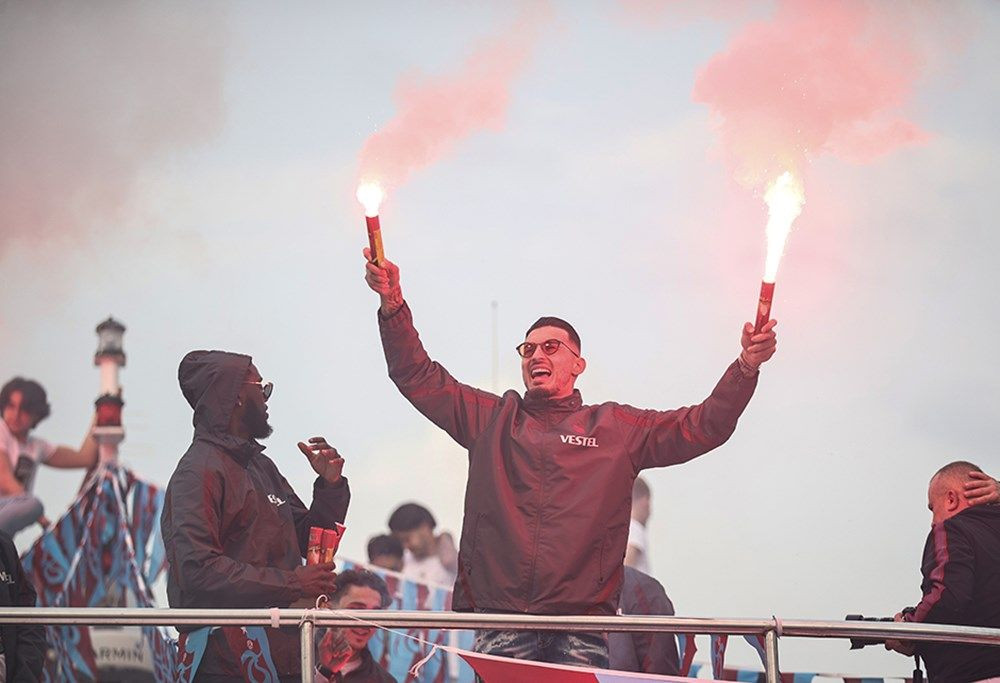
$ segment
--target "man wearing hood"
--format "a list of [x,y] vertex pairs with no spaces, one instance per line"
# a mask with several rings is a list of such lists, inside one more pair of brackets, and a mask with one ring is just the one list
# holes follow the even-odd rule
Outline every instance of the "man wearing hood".
[[[217,351],[191,351],[181,361],[178,374],[183,395],[194,410],[194,439],[169,481],[161,522],[168,563],[168,597],[171,608],[246,608],[287,607],[296,600],[331,593],[336,586],[332,563],[303,566],[310,526],[329,528],[344,522],[350,497],[348,482],[341,474],[344,461],[320,436],[298,444],[318,476],[314,484],[312,505],[307,509],[257,441],[271,435],[266,404],[273,385],[264,381],[248,355]],[[195,677],[196,681],[242,680],[241,653],[230,647],[223,631],[213,631]],[[297,680],[300,675],[298,635],[296,629],[267,629],[268,643],[274,667],[281,679]]]
[[[381,267],[367,262],[366,281],[381,298],[378,320],[390,377],[402,394],[423,414],[469,451],[469,471],[453,601],[455,610],[553,615],[615,615],[621,592],[633,483],[643,469],[684,463],[721,445],[730,437],[757,384],[759,366],[775,353],[774,320],[768,322],[758,334],[748,322],[743,328],[740,357],[729,365],[709,397],[699,405],[666,411],[644,410],[617,403],[585,405],[574,383],[586,367],[578,334],[567,321],[547,316],[532,325],[518,349],[526,393],[509,390],[500,396],[459,383],[424,350],[401,292],[398,267],[388,261]],[[498,631],[479,631],[475,647],[478,652],[555,663],[607,667],[608,644],[602,633]]]

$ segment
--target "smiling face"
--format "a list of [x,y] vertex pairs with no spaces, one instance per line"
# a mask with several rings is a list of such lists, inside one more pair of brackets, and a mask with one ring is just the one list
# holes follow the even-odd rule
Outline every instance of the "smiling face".
[[[380,592],[368,586],[355,584],[348,587],[346,591],[342,594],[334,606],[338,609],[346,609],[367,610],[380,609],[382,605]],[[346,628],[342,631],[348,644],[355,653],[363,650],[374,633],[375,628],[366,627],[362,628]]]
[[[568,332],[562,328],[551,326],[542,326],[533,330],[526,336],[525,341],[537,344],[533,354],[521,360],[522,376],[529,397],[558,399],[572,395],[576,379],[586,368],[586,361],[577,355],[580,349],[570,340]],[[551,355],[546,355],[540,344],[553,339],[561,342],[558,349]]]

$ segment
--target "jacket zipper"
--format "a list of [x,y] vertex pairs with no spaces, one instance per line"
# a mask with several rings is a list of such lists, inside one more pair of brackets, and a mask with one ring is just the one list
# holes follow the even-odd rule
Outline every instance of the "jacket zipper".
[[[528,601],[529,605],[534,602],[534,594],[539,542],[542,522],[542,516],[543,505],[547,475],[544,449],[540,449],[540,458],[539,456],[540,469],[539,476],[540,480],[539,493],[536,516],[536,527],[534,536],[529,583]],[[544,419],[545,428],[544,433],[547,434],[551,431],[552,425],[549,413],[545,412]]]

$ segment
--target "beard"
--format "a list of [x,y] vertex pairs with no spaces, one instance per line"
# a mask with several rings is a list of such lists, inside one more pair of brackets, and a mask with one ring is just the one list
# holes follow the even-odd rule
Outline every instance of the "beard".
[[253,404],[244,414],[244,423],[248,430],[250,437],[254,439],[265,439],[272,434],[273,429],[267,420],[266,411],[259,408]]

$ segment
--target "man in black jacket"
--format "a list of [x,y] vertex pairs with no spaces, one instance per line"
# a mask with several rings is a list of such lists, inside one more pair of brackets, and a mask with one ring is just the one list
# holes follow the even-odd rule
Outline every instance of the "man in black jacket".
[[[914,610],[896,615],[896,621],[905,621],[1000,628],[1000,504],[973,505],[965,496],[966,484],[982,469],[971,463],[958,460],[943,467],[929,481],[928,506],[933,516],[933,524],[925,545],[922,566],[923,581],[921,585],[923,597]],[[931,683],[962,683],[1000,676],[1000,647],[926,642],[914,643],[888,640],[885,647],[907,655],[918,654],[923,657]]]
[[[273,384],[264,382],[249,356],[219,351],[192,351],[183,358],[178,371],[182,393],[194,410],[194,440],[169,481],[161,522],[168,563],[168,597],[171,607],[230,608],[288,607],[295,600],[332,592],[336,584],[332,564],[303,566],[310,526],[333,528],[345,519],[350,496],[348,482],[341,474],[344,462],[321,436],[299,445],[317,474],[311,508],[306,508],[257,441],[271,434],[266,405]],[[243,680],[239,652],[233,651],[221,630],[211,634],[195,681]],[[298,680],[300,669],[297,631],[268,629],[267,634],[275,670],[282,679]]]
[[[13,683],[28,683],[41,680],[46,646],[43,627],[39,625],[23,625],[5,624],[0,627],[0,681],[9,681]],[[25,575],[14,543],[8,533],[0,532],[0,605],[14,607],[34,607],[36,603],[36,593],[29,578]]]

